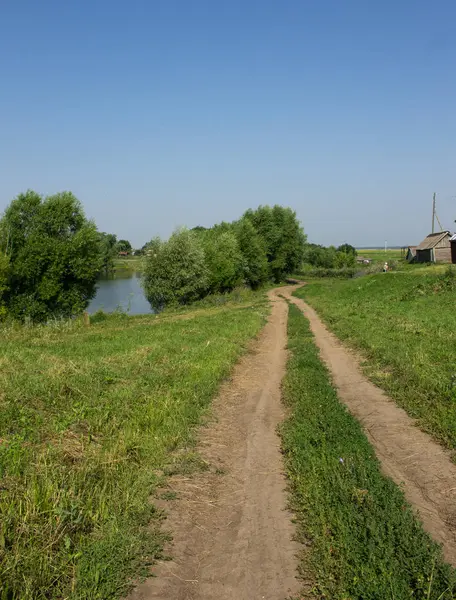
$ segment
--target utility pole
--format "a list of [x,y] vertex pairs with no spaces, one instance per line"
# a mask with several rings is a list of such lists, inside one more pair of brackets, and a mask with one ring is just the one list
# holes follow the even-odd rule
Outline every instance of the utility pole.
[[436,193],[434,193],[433,196],[433,200],[432,219],[432,234],[434,233],[435,229],[435,218],[436,200]]

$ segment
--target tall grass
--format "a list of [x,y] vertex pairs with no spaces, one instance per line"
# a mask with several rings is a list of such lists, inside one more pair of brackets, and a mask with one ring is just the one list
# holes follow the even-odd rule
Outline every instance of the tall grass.
[[443,562],[440,548],[425,533],[399,488],[382,474],[373,450],[358,423],[338,400],[336,392],[330,383],[327,369],[321,362],[306,319],[295,306],[291,306],[288,331],[290,354],[283,390],[285,402],[290,407],[290,414],[281,430],[286,466],[291,483],[292,507],[297,517],[300,539],[310,547],[302,567],[307,576],[314,579],[316,597],[337,600],[404,600],[412,598],[420,599],[448,600],[455,597],[456,581],[454,570]]
[[156,316],[131,318],[118,314],[85,328],[80,322],[26,328],[13,325],[1,329],[0,359],[0,596],[1,600],[69,599],[106,600],[122,596],[129,582],[160,555],[163,541],[159,514],[149,500],[175,450],[179,449],[183,461],[193,439],[193,429],[200,421],[220,383],[248,343],[264,323],[267,306],[263,294],[257,294],[244,303],[174,317]]
[[456,449],[456,313],[455,309],[456,291],[456,278],[451,270],[442,273],[426,272],[419,275],[415,272],[379,274],[350,281],[315,281],[298,291],[297,295],[307,300],[318,312],[331,329],[351,346],[361,351],[365,359],[364,368],[367,375],[377,384],[386,390],[412,416],[418,419],[421,427],[452,449]]

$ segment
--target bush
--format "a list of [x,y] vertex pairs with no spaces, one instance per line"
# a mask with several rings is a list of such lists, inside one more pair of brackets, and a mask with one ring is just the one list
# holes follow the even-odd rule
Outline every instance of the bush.
[[309,265],[310,266],[305,266],[300,270],[296,272],[296,275],[305,277],[326,278],[338,278],[343,279],[348,278],[352,278],[357,274],[357,269],[353,267],[345,267],[337,269],[333,268],[325,268],[323,267],[315,268]]
[[146,297],[154,310],[161,310],[168,305],[182,305],[190,303],[201,298],[207,293],[209,286],[209,271],[206,264],[204,251],[195,233],[184,228],[173,233],[167,242],[158,239],[152,240],[149,244],[143,283]]
[[9,287],[4,294],[7,307],[12,316],[21,320],[44,321],[50,318],[70,317],[82,312],[95,294],[97,276],[101,266],[99,235],[93,222],[87,220],[80,203],[71,192],[63,192],[44,199],[34,191],[28,191],[11,202],[0,222],[0,250],[6,254],[10,262]]

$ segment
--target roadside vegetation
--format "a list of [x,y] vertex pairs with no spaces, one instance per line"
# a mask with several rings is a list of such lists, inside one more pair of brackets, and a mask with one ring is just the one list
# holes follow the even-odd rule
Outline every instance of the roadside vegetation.
[[306,238],[295,213],[291,209],[277,206],[261,206],[256,210],[248,210],[239,221],[218,224],[209,229],[199,226],[191,230],[181,229],[174,232],[168,240],[153,239],[148,246],[144,275],[145,294],[153,309],[159,311],[168,306],[185,305],[199,300],[211,294],[227,293],[242,285],[257,289],[269,282],[278,283],[296,270],[301,263],[306,244]]
[[338,400],[336,392],[331,385],[327,369],[321,362],[307,321],[300,311],[291,305],[288,328],[290,355],[283,387],[284,400],[291,411],[281,430],[286,467],[290,481],[291,506],[296,515],[301,541],[308,546],[302,567],[304,578],[314,580],[314,591],[317,597],[338,600],[383,600],[389,598],[397,600],[416,599],[451,600],[456,590],[455,570],[443,562],[440,548],[423,530],[399,487],[382,474],[373,450],[358,423]]
[[452,267],[422,269],[418,266],[403,272],[372,275],[349,281],[328,280],[313,281],[295,293],[312,305],[334,333],[352,347],[360,351],[365,360],[363,368],[372,381],[384,389],[413,417],[417,418],[420,426],[449,448],[456,449],[456,314],[454,309],[456,296],[456,271]]
[[136,317],[96,314],[90,327],[84,326],[82,319],[32,327],[9,324],[0,328],[0,414],[0,599],[5,600],[61,599],[106,600],[122,596],[130,580],[160,555],[163,541],[159,515],[149,499],[168,470],[188,470],[202,465],[192,448],[194,427],[200,422],[222,379],[228,375],[234,363],[264,323],[268,308],[264,292],[250,292],[237,297],[234,293],[226,304],[179,315],[168,314]]

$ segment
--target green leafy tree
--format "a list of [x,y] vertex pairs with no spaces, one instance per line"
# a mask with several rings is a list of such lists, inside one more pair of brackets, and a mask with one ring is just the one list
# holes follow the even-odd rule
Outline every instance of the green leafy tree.
[[243,259],[243,263],[244,279],[247,284],[254,289],[256,289],[265,283],[268,278],[268,263],[264,241],[258,233],[252,223],[249,219],[243,218],[235,224],[234,230],[236,234],[239,246]]
[[207,267],[203,248],[196,234],[186,229],[182,229],[173,233],[167,242],[157,238],[148,243],[146,265],[143,283],[147,299],[155,310],[160,310],[168,305],[187,304],[199,299],[206,294],[209,286],[209,271]]
[[349,255],[353,255],[356,259],[357,253],[357,251],[355,247],[347,243],[345,243],[340,246],[337,249],[338,252],[342,252]]
[[93,222],[87,220],[80,203],[71,192],[63,192],[44,199],[34,191],[28,191],[12,201],[0,222],[0,250],[6,254],[10,262],[9,288],[6,294],[6,304],[13,317],[22,319],[29,318],[35,321],[43,321],[51,317],[67,317],[75,315],[83,311],[95,294],[97,277],[102,264],[99,235]]
[[205,253],[206,262],[209,272],[209,291],[213,293],[219,292],[224,293],[232,290],[243,283],[244,268],[242,254],[240,250],[236,236],[233,232],[226,230],[221,233],[216,228],[208,234],[203,236],[202,243]]
[[248,210],[243,217],[249,219],[264,242],[268,261],[270,278],[277,282],[281,281],[286,275],[293,273],[301,264],[305,247],[306,237],[294,211],[276,204],[274,207],[262,206],[255,210]]
[[114,259],[117,255],[117,238],[115,234],[110,234],[103,232],[99,234],[100,244],[100,250],[102,265],[101,269],[107,273],[114,271]]
[[120,252],[128,252],[128,253],[132,251],[132,248],[131,243],[127,240],[119,240],[117,243],[117,251]]
[[303,261],[305,264],[309,264],[315,267],[330,269],[335,267],[335,264],[337,251],[334,246],[325,247],[317,244],[307,244],[304,250]]
[[10,263],[8,257],[2,252],[0,252],[0,320],[5,317],[7,312],[6,305],[6,295],[8,291],[9,287],[10,267]]

